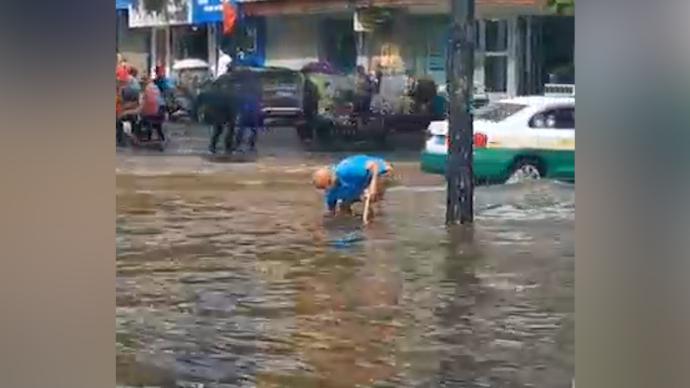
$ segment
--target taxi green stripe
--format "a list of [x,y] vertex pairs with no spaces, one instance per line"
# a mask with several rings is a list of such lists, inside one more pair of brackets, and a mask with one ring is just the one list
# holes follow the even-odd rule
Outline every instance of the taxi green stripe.
[[[484,148],[475,150],[473,156],[473,167],[475,178],[481,181],[505,181],[509,176],[514,163],[521,158],[536,158],[542,162],[545,168],[545,178],[549,178],[574,181],[575,154],[572,150],[515,149],[501,148]],[[445,175],[447,154],[430,153],[424,150],[421,155],[421,168],[424,172]]]

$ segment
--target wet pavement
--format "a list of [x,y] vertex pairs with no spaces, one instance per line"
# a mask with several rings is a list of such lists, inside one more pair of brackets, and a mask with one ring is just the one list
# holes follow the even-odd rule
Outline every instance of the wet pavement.
[[309,185],[309,175],[315,165],[333,160],[337,155],[297,152],[280,155],[262,155],[256,163],[214,163],[197,156],[119,154],[117,177],[117,384],[123,386],[296,387],[569,387],[574,373],[574,186],[546,181],[529,184],[482,187],[477,190],[475,228],[449,230],[443,225],[445,193],[441,178],[420,173],[417,164],[402,153],[397,164],[398,184],[389,190],[373,224],[363,228],[358,217],[323,219],[321,197]]

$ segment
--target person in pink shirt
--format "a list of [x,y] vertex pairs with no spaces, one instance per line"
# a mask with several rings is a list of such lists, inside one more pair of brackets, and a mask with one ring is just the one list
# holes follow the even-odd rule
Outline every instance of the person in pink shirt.
[[[165,137],[162,126],[165,118],[161,92],[156,84],[151,79],[148,75],[142,77],[141,83],[143,88],[143,93],[141,94],[140,109],[141,120],[143,125],[155,130],[160,141],[165,141]],[[151,132],[148,135],[150,141]]]

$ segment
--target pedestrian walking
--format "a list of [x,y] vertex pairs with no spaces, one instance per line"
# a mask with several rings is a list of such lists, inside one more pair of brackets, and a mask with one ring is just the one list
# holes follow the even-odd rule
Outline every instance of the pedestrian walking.
[[221,137],[225,133],[223,141],[225,153],[228,154],[232,153],[235,147],[235,129],[237,118],[236,98],[234,93],[229,94],[225,91],[216,89],[207,92],[200,96],[197,102],[199,106],[204,106],[204,121],[212,125],[212,132],[208,149],[211,154],[217,153],[217,144]]
[[239,85],[236,95],[237,110],[238,114],[237,127],[236,148],[240,148],[246,139],[247,146],[247,150],[251,152],[255,152],[259,129],[262,125],[262,113],[261,109],[262,103],[262,93],[261,80],[256,73],[250,71],[243,75],[242,79],[239,80]]
[[164,142],[165,138],[163,127],[164,117],[165,119],[164,103],[162,99],[162,95],[158,87],[149,76],[146,75],[142,77],[142,82],[143,92],[141,98],[141,114],[140,112],[142,126],[148,127],[147,140],[151,141],[152,132],[155,131],[159,141]]
[[218,62],[216,72],[216,78],[219,77],[224,74],[227,73],[232,63],[232,57],[225,52],[226,51],[221,51],[221,54],[218,60]]
[[116,71],[116,90],[117,94],[116,101],[116,139],[119,144],[123,145],[125,132],[124,125],[127,123],[132,134],[138,134],[140,122],[139,118],[140,100],[140,85],[133,75],[137,75],[137,71],[134,67],[127,65],[123,65]]

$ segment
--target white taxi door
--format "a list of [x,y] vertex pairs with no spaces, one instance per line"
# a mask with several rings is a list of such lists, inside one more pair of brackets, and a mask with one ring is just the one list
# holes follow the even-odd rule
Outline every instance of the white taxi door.
[[565,106],[548,109],[535,115],[530,122],[530,125],[537,133],[539,148],[544,150],[563,151],[574,151],[575,147],[575,112],[573,106]]

